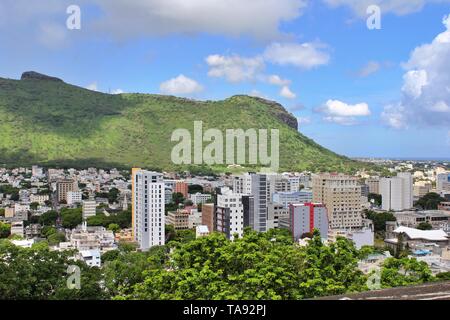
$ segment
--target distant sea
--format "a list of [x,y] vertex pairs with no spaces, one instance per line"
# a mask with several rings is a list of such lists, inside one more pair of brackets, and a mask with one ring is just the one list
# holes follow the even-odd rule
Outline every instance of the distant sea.
[[407,160],[414,161],[427,161],[446,162],[450,162],[450,157],[438,157],[434,158],[420,157],[351,157],[354,159],[368,159],[387,160],[394,160],[409,161]]

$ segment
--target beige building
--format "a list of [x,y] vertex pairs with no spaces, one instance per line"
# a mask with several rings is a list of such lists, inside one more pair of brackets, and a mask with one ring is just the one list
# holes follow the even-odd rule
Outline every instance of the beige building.
[[340,174],[321,174],[313,176],[312,182],[313,188],[313,203],[324,203],[328,211],[330,228],[334,229],[339,228],[360,228],[362,224],[361,186],[358,182],[358,178]]
[[432,188],[432,183],[428,181],[418,181],[414,183],[413,190],[414,197],[419,197],[419,198],[424,196],[430,192]]
[[167,216],[166,219],[166,224],[174,226],[175,231],[176,230],[188,230],[189,228],[189,220],[190,212],[186,210],[182,209],[178,209],[177,211],[170,211]]
[[78,185],[76,181],[69,179],[62,179],[64,180],[59,180],[56,185],[57,194],[57,198],[58,202],[65,200],[66,202],[67,198],[67,193],[70,191],[78,191]]
[[369,187],[369,193],[378,194],[380,194],[380,188],[379,190],[380,182],[380,178],[376,176],[368,178],[367,178],[365,182]]

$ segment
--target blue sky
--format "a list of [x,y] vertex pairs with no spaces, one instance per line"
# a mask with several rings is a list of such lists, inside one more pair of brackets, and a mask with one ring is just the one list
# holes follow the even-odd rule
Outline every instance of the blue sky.
[[[0,77],[19,78],[22,71],[33,70],[59,77],[70,83],[105,92],[133,92],[173,94],[201,99],[223,99],[236,94],[252,94],[278,101],[299,118],[301,132],[333,151],[349,156],[386,157],[450,157],[450,19],[442,21],[450,12],[450,1],[444,0],[251,0],[247,1],[227,0],[132,0],[128,1],[108,0],[43,0],[33,4],[23,0],[4,0],[0,6]],[[81,30],[66,29],[66,7],[75,3],[81,8]],[[378,4],[381,10],[381,30],[369,30],[366,25],[367,15],[365,10],[369,4]]]

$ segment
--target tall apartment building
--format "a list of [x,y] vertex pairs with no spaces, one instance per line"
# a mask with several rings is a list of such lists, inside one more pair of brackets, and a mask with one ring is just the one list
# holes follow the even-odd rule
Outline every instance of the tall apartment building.
[[134,168],[132,171],[132,193],[133,197],[132,204],[132,220],[133,236],[135,240],[139,244],[139,248],[144,251],[152,247],[165,244],[165,187],[162,174],[156,172],[152,172]]
[[316,228],[320,233],[322,238],[327,239],[329,227],[327,209],[323,204],[313,203],[306,203],[304,204],[289,204],[289,213],[288,217],[282,218],[280,220],[280,227],[287,228],[291,231],[294,241],[298,241],[306,233],[312,233]]
[[66,197],[66,203],[69,205],[73,205],[77,203],[81,203],[82,201],[82,192],[78,191],[68,191]]
[[172,225],[173,226],[175,230],[188,230],[189,228],[189,220],[190,212],[186,210],[182,209],[177,209],[179,210],[168,212],[165,223],[168,225]]
[[450,191],[450,173],[446,172],[448,173],[443,173],[437,174],[436,179],[436,187],[438,192],[445,191]]
[[382,209],[387,211],[391,210],[398,211],[409,209],[413,207],[413,179],[411,173],[398,173],[396,177],[388,178],[382,178],[380,181],[380,191],[382,198]]
[[373,176],[367,179],[366,178],[365,184],[368,185],[369,189],[369,193],[378,194],[380,194],[380,187],[379,189],[380,182],[380,178],[377,176]]
[[67,200],[67,193],[70,191],[78,191],[78,186],[77,182],[71,179],[62,179],[58,181],[57,181],[56,185],[57,197],[58,202],[65,201]]
[[255,174],[251,176],[251,194],[254,200],[253,203],[253,213],[250,212],[249,223],[253,230],[260,232],[266,232],[267,216],[267,211],[269,200],[270,200],[269,185],[270,182],[267,175],[263,174]]
[[207,226],[209,231],[212,232],[216,230],[215,208],[215,207],[213,203],[207,203],[202,206],[202,225],[203,225]]
[[252,175],[255,173],[246,173],[244,174],[239,176],[235,176],[233,180],[233,191],[234,193],[243,194],[251,194],[251,185]]
[[313,190],[313,203],[321,203],[326,206],[328,213],[328,219],[331,228],[358,228],[362,226],[362,219],[361,186],[359,185],[358,178],[340,174],[322,174],[313,176],[312,180]]
[[184,181],[176,181],[175,186],[173,192],[175,193],[179,193],[183,194],[183,196],[186,200],[188,197],[188,184]]
[[221,193],[217,195],[217,207],[219,213],[226,212],[226,213],[223,219],[230,219],[224,224],[228,227],[228,231],[230,239],[234,239],[234,234],[238,234],[238,237],[242,237],[244,229],[244,210],[242,200],[242,194],[237,194],[228,188],[222,188]]
[[279,221],[289,215],[289,209],[280,204],[276,203],[270,203],[268,207],[267,229],[267,230],[280,228],[279,227]]
[[82,215],[83,219],[87,219],[88,217],[95,216],[96,214],[96,205],[97,207],[96,201],[92,199],[93,200],[84,200],[82,203]]

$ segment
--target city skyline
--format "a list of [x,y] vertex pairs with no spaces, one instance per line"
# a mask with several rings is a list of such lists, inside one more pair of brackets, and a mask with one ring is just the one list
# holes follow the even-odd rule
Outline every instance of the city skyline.
[[[101,1],[78,1],[81,12],[81,30],[68,30],[66,26],[68,1],[49,1],[31,5],[25,1],[3,2],[0,6],[1,18],[0,28],[8,31],[0,34],[0,76],[17,79],[23,71],[33,70],[61,78],[68,82],[93,90],[112,93],[131,92],[170,94],[202,100],[220,100],[236,94],[256,95],[280,102],[299,119],[300,132],[337,153],[352,157],[414,158],[419,157],[450,158],[450,106],[448,71],[445,58],[449,53],[449,20],[443,20],[450,12],[447,1],[394,1],[388,5],[386,1],[320,1],[288,0],[269,2],[262,7],[259,0],[233,7],[235,19],[228,19],[232,12],[226,6],[215,8],[204,1],[185,2],[184,11],[167,9],[178,1],[166,5],[159,1],[134,1],[128,4],[108,3]],[[381,30],[368,30],[366,9],[370,3],[381,6]],[[138,12],[148,13],[152,19],[144,19]]]

